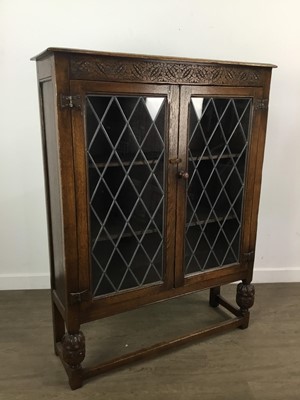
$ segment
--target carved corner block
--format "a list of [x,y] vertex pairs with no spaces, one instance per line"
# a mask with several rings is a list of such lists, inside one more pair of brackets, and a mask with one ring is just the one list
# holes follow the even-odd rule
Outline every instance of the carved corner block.
[[62,352],[63,360],[73,369],[77,369],[81,368],[81,363],[85,357],[85,338],[82,332],[80,331],[74,334],[67,333],[63,336],[62,341]]
[[249,308],[253,307],[255,296],[255,290],[254,285],[250,284],[239,283],[237,286],[236,301],[236,302],[240,308],[243,314],[247,312]]

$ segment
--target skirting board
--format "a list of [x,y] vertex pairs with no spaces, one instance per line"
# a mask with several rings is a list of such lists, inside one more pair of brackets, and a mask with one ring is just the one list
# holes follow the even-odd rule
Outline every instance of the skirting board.
[[49,273],[41,273],[29,274],[31,273],[24,274],[18,273],[20,274],[0,274],[0,290],[15,290],[38,289],[50,289],[50,277]]
[[[31,274],[0,274],[0,290],[15,290],[38,289],[50,289],[50,277],[48,273],[43,273]],[[255,269],[254,274],[253,283],[265,283],[296,282],[300,282],[300,266],[299,268],[277,269],[271,269],[267,268],[263,269]]]
[[283,283],[296,282],[300,282],[300,267],[290,267],[288,268],[263,268],[255,269],[254,267],[253,283]]

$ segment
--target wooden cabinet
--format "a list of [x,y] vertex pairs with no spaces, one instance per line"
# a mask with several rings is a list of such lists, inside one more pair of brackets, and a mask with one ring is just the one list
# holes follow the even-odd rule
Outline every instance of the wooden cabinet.
[[[250,309],[254,300],[252,278],[260,187],[271,73],[273,65],[237,63],[60,49],[51,48],[36,57],[40,98],[48,216],[55,351],[61,357],[73,389],[81,386],[82,380],[95,374],[191,340],[236,327],[247,328]],[[81,324],[162,300],[204,289],[210,289],[210,306],[223,306],[234,315],[229,320],[203,330],[129,354],[92,368],[81,367],[85,352],[85,340],[80,328]],[[237,308],[220,296],[220,286],[236,281],[241,281],[237,287]]]

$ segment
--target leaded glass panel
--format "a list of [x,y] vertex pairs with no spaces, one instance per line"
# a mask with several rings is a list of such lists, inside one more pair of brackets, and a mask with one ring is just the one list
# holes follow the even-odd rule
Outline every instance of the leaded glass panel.
[[212,268],[239,262],[239,253],[241,234],[243,197],[244,193],[245,167],[247,155],[250,124],[251,98],[213,98],[191,97],[189,113],[188,160],[189,179],[187,189],[187,201],[185,237],[185,275],[196,273]]
[[92,288],[94,297],[163,281],[163,252],[165,185],[165,145],[166,101],[165,97],[123,96],[88,95],[86,102],[86,126],[90,215]]

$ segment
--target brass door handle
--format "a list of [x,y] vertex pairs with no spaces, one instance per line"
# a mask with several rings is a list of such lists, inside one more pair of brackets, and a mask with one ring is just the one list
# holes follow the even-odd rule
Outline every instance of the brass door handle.
[[186,180],[189,178],[189,173],[186,171],[181,170],[180,172],[179,170],[178,177]]

